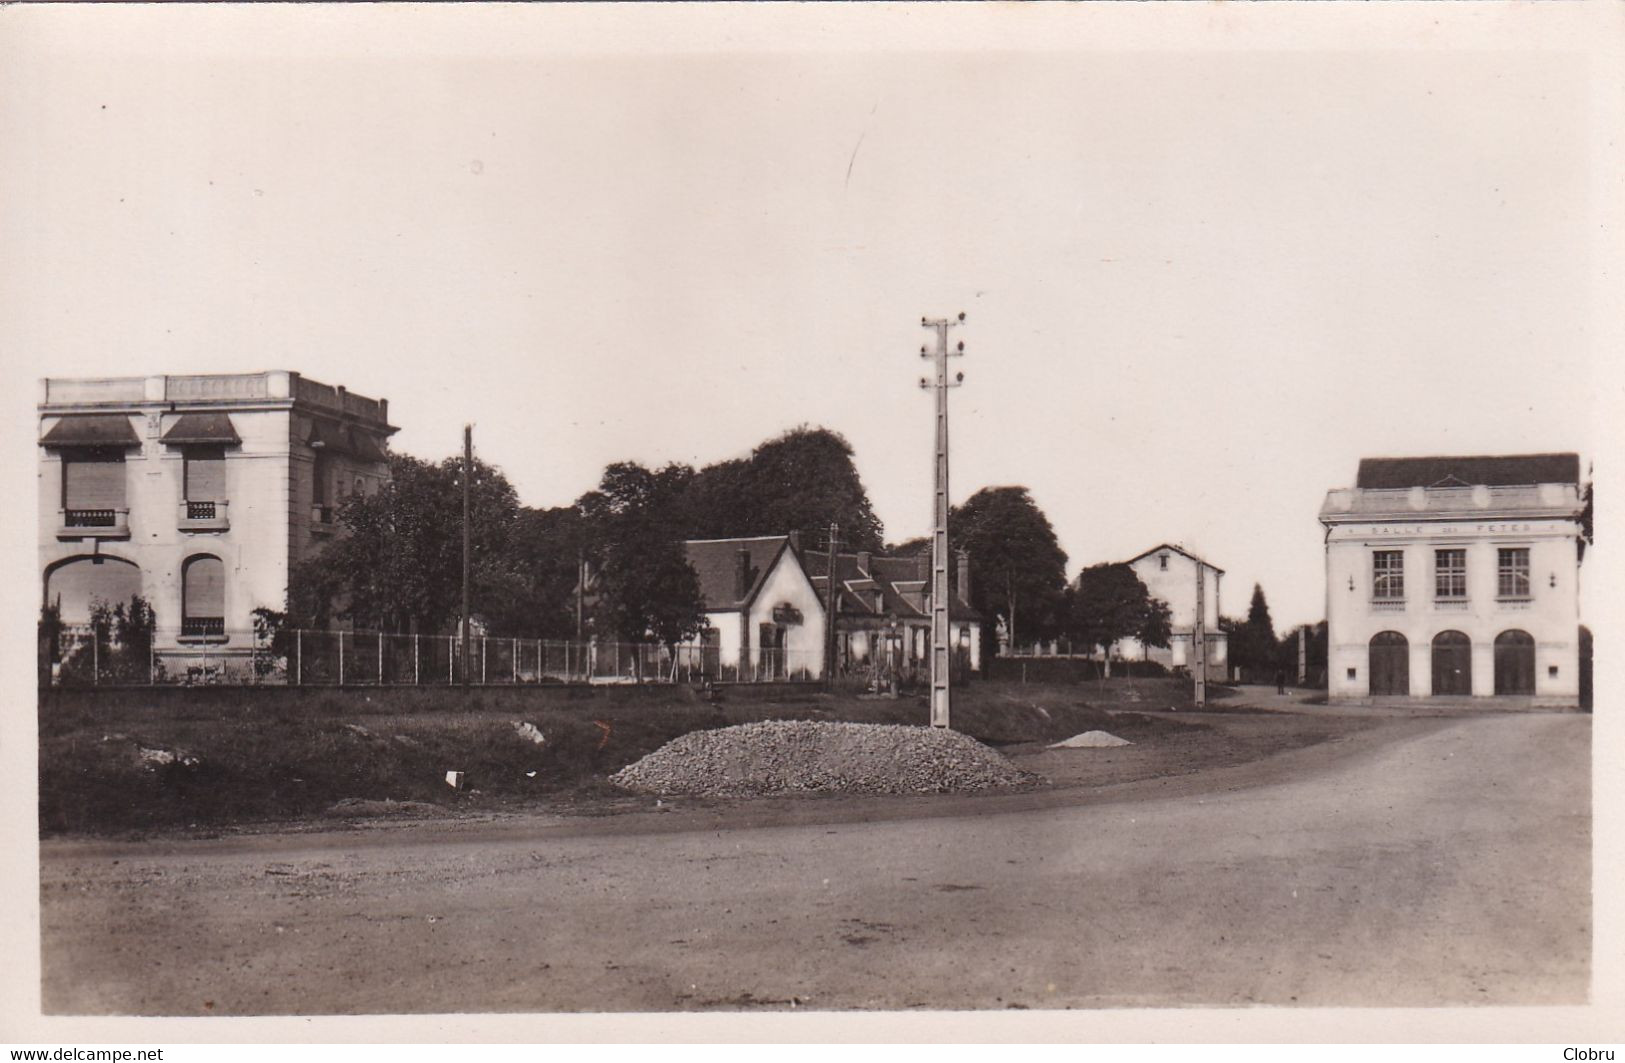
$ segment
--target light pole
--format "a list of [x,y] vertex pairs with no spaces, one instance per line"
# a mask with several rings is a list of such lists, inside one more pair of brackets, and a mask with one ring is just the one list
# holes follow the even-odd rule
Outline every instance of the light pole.
[[948,330],[966,319],[961,312],[956,320],[921,318],[921,326],[935,331],[936,350],[921,346],[921,357],[934,359],[936,380],[921,379],[921,388],[934,388],[936,401],[931,600],[932,604],[930,724],[934,727],[950,727],[950,669],[952,648],[949,643],[949,594],[948,565],[950,561],[948,533],[949,501],[949,446],[947,394],[949,388],[960,385],[964,373],[957,373],[953,382],[948,379],[947,358],[964,354],[963,341],[950,353],[948,342]]

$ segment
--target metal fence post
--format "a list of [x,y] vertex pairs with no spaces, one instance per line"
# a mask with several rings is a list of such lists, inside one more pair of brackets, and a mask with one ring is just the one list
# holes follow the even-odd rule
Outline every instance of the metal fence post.
[[420,636],[414,632],[413,636],[413,685],[416,686],[420,683],[419,652],[419,642]]
[[338,631],[338,687],[344,686],[344,633],[342,629]]
[[487,684],[487,650],[488,638],[482,635],[480,645],[481,666],[480,677],[480,683],[482,686]]
[[99,685],[99,636],[94,624],[91,627],[91,633],[93,665],[93,685]]
[[295,686],[302,686],[302,651],[303,633],[302,629],[296,629],[296,669]]
[[511,660],[513,675],[513,682],[517,687],[519,680],[518,655],[518,639],[512,639],[511,654]]
[[455,685],[456,657],[455,640],[456,636],[448,635],[448,685]]
[[384,684],[384,635],[381,630],[378,634],[378,657],[377,684],[381,686]]
[[149,641],[149,685],[156,685],[156,664],[155,641]]

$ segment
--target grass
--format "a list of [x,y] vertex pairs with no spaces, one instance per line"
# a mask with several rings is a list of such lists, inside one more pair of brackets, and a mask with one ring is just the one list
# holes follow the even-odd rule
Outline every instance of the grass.
[[[726,688],[715,704],[689,689],[668,687],[574,689],[545,687],[459,691],[412,689],[358,690],[237,689],[45,691],[40,702],[40,827],[42,834],[95,834],[301,820],[326,814],[337,806],[411,802],[445,808],[495,809],[547,805],[617,792],[606,777],[685,732],[760,720],[807,719],[923,725],[929,716],[925,698],[873,699],[803,690]],[[1137,715],[1108,715],[1106,708],[1189,706],[1189,690],[1178,681],[1141,679],[1070,685],[982,682],[955,692],[953,726],[989,744],[1053,741],[1099,727],[1131,735],[1179,724]],[[540,746],[517,733],[516,723],[532,723],[546,738]],[[464,771],[468,789],[455,792],[443,779],[448,770]]]

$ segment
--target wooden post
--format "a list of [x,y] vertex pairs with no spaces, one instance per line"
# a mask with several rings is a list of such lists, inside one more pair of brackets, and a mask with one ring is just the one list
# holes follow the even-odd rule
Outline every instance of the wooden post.
[[295,686],[302,686],[302,637],[303,633],[302,629],[296,629],[296,677]]
[[382,630],[378,634],[378,651],[377,684],[381,686],[384,682],[384,636]]
[[[344,683],[344,633],[342,629],[338,633],[338,686],[342,687]],[[205,662],[206,660],[206,650],[205,652]]]
[[419,643],[420,637],[418,633],[413,632],[413,685],[416,686],[420,683],[420,654]]

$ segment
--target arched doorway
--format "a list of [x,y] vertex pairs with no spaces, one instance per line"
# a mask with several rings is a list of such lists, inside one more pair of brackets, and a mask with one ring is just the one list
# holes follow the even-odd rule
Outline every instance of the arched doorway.
[[1494,642],[1494,692],[1498,695],[1532,695],[1535,691],[1535,641],[1528,632],[1514,629],[1503,632],[1497,636]]
[[1472,695],[1471,639],[1464,633],[1452,629],[1438,634],[1432,641],[1432,693],[1437,696],[1461,696]]
[[138,566],[127,560],[107,555],[75,557],[55,565],[45,573],[45,604],[60,606],[60,620],[67,625],[88,624],[93,603],[100,600],[111,606],[128,602],[131,597],[142,593],[142,573]]
[[1403,634],[1393,631],[1378,632],[1369,643],[1369,662],[1370,694],[1374,696],[1405,696],[1410,694],[1409,671],[1409,642]]

